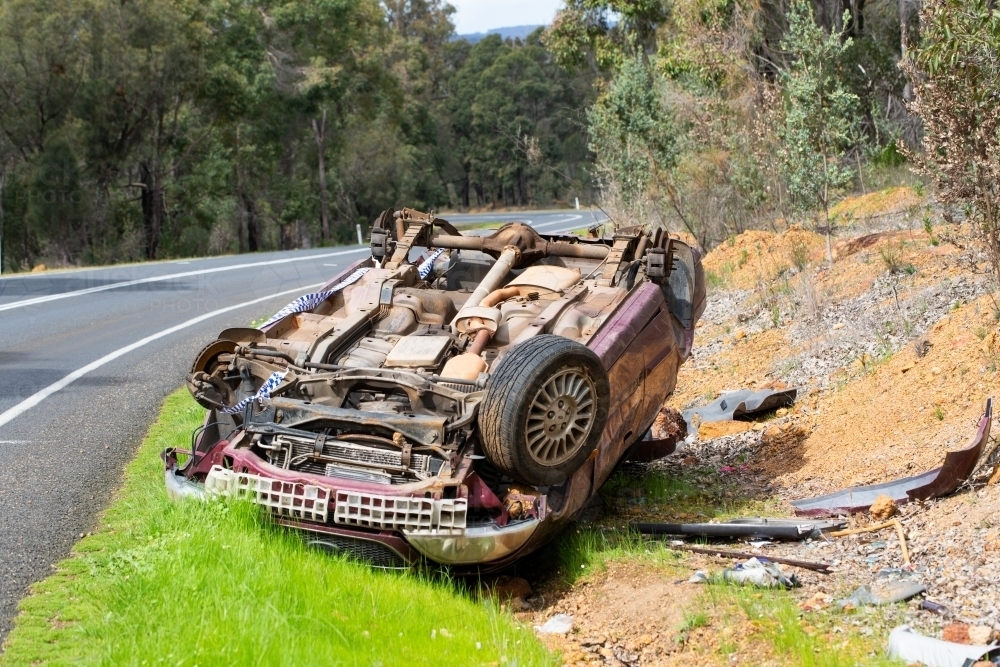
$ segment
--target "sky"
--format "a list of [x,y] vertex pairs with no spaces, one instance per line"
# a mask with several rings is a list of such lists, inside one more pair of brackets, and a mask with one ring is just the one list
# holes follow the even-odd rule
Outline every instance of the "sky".
[[562,4],[562,0],[448,0],[457,10],[453,17],[458,34],[485,32],[489,29],[521,25],[540,25],[550,23],[557,10]]

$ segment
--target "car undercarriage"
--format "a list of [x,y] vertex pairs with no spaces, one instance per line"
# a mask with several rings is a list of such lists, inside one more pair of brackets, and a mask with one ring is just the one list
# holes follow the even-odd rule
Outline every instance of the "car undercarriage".
[[646,452],[670,453],[675,441],[657,441],[648,431],[676,381],[677,369],[690,353],[694,326],[704,306],[704,284],[698,252],[661,230],[619,229],[610,240],[540,235],[527,225],[511,222],[488,236],[464,235],[443,219],[409,209],[384,212],[371,231],[371,257],[352,265],[318,292],[299,298],[259,327],[227,329],[198,354],[187,382],[193,397],[210,412],[189,449],[165,451],[167,489],[174,497],[238,495],[270,509],[278,522],[304,531],[311,543],[391,568],[424,559],[458,567],[500,568],[544,544],[585,504],[620,462],[641,445]]

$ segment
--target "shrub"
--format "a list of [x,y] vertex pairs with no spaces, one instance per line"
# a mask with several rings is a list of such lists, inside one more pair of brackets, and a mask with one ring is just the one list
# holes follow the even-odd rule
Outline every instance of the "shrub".
[[923,153],[909,155],[919,171],[937,183],[939,201],[964,207],[988,252],[994,274],[1000,279],[1000,116],[996,101],[1000,95],[1000,13],[995,9],[993,0],[925,0],[920,15],[922,44],[912,50],[902,66],[915,85],[912,108],[924,121]]

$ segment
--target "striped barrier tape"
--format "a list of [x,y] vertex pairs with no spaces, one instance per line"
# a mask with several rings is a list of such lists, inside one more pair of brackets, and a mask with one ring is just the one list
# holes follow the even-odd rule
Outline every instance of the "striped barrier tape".
[[287,305],[258,328],[264,328],[292,314],[308,311],[315,308],[332,295],[359,280],[369,271],[371,267],[361,267],[340,282],[336,284],[326,291],[303,295]]
[[255,400],[263,401],[270,398],[270,394],[281,382],[287,373],[276,371],[269,377],[259,389],[254,396],[248,397],[240,401],[235,405],[220,411],[227,414],[238,414],[243,412],[249,404]]
[[418,274],[421,280],[426,279],[433,269],[434,264],[439,257],[445,252],[445,249],[437,249],[423,262],[418,267]]

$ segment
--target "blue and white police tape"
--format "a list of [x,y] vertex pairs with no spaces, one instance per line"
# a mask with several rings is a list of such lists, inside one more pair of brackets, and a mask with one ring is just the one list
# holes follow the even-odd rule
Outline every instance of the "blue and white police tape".
[[423,262],[418,267],[418,274],[421,279],[426,279],[431,272],[432,272],[435,261],[445,252],[445,249],[437,249]]
[[255,400],[263,401],[270,398],[270,394],[282,381],[287,373],[276,371],[267,379],[254,396],[248,397],[240,401],[235,405],[220,411],[227,414],[237,414],[242,413],[249,404]]
[[260,328],[266,327],[291,314],[303,312],[314,309],[332,295],[359,280],[369,271],[371,267],[362,267],[326,291],[303,295],[287,305],[263,324]]

